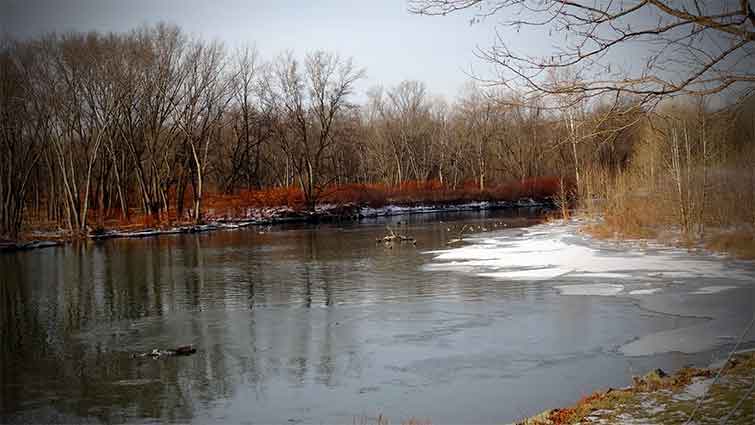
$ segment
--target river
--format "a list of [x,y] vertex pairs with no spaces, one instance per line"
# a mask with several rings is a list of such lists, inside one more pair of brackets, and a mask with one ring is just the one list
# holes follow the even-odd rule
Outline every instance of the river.
[[[464,247],[448,252],[445,242],[454,237],[452,229],[466,223],[476,229],[468,244],[534,239],[526,230],[538,221],[537,212],[525,209],[403,216],[343,224],[289,225],[137,239],[121,239],[0,255],[0,422],[141,423],[174,422],[211,423],[373,423],[380,413],[396,423],[412,417],[429,419],[434,423],[504,423],[572,402],[596,389],[627,385],[633,376],[657,367],[672,370],[688,364],[704,366],[724,354],[752,314],[755,295],[746,277],[755,275],[744,265],[734,285],[724,274],[696,284],[699,297],[676,289],[695,276],[676,276],[659,295],[655,289],[635,289],[632,296],[564,290],[560,283],[578,289],[609,277],[624,280],[608,289],[640,284],[636,275],[559,273],[546,280],[497,275],[486,264],[464,263]],[[703,338],[709,323],[717,323],[731,331],[712,330],[719,341],[693,349],[644,350],[635,344],[687,329],[703,330],[677,338]],[[193,343],[198,353],[188,357],[132,358],[133,353],[174,347]],[[385,224],[416,237],[417,243],[388,247],[375,241],[385,234]],[[643,270],[648,279],[663,280],[655,271]],[[725,321],[712,320],[720,309]],[[723,264],[723,258],[706,259]]]

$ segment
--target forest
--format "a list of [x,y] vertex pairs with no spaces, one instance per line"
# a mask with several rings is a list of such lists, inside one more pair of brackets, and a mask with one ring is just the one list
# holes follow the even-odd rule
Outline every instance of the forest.
[[[253,47],[229,50],[221,44],[186,35],[179,27],[161,23],[124,33],[78,33],[52,34],[29,40],[3,39],[0,56],[0,236],[17,240],[33,229],[59,229],[75,239],[104,228],[133,224],[151,226],[205,221],[213,216],[242,214],[246,208],[285,205],[312,212],[318,204],[452,203],[474,200],[513,200],[523,197],[549,198],[606,218],[599,232],[609,235],[656,235],[660,226],[678,228],[691,239],[705,238],[707,229],[734,229],[751,237],[755,219],[755,98],[749,93],[734,102],[712,102],[705,96],[678,96],[654,104],[632,90],[577,96],[573,90],[532,91],[472,80],[454,100],[432,94],[421,81],[405,81],[390,87],[375,86],[363,93],[356,90],[369,71],[359,67],[357,58],[344,58],[333,52],[313,51],[299,57],[290,51],[264,58]],[[547,69],[548,87],[573,87],[580,76],[568,68]]]

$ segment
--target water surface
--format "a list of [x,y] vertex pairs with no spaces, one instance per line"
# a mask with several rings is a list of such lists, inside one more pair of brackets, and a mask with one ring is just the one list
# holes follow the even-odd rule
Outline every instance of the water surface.
[[[624,356],[618,348],[640,337],[699,324],[707,319],[651,311],[630,297],[562,296],[552,282],[509,281],[427,268],[433,250],[442,249],[461,223],[473,224],[488,236],[505,236],[509,229],[534,224],[538,211],[515,211],[417,215],[346,224],[276,226],[264,234],[257,228],[201,234],[114,240],[0,256],[0,422],[354,423],[355,417],[384,415],[396,422],[410,417],[429,418],[434,423],[503,423],[571,402],[595,389],[628,384],[632,375],[657,367],[674,369],[686,364],[707,364],[727,347],[691,354],[671,353],[637,357]],[[132,359],[133,353],[193,343],[199,352],[188,358]],[[417,246],[375,244],[386,223],[417,238]]]

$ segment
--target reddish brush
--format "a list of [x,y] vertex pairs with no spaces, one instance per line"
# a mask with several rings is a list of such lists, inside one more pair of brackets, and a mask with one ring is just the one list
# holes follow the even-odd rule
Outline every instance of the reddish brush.
[[[444,185],[438,180],[416,181],[406,181],[395,187],[378,183],[333,185],[323,189],[317,202],[341,205],[362,205],[378,208],[386,205],[455,204],[476,201],[515,201],[522,198],[547,199],[559,194],[561,179],[557,177],[539,177],[491,185],[483,191],[479,190],[477,182],[470,180],[455,188]],[[202,209],[206,219],[247,217],[253,208],[288,207],[295,210],[302,210],[305,206],[303,190],[295,186],[284,187],[272,187],[258,190],[246,189],[229,194],[206,190],[202,200]],[[168,193],[169,210],[158,215],[146,214],[138,208],[131,208],[128,218],[124,218],[120,210],[113,207],[104,211],[103,228],[150,228],[191,221],[189,212],[193,205],[193,193],[190,186],[184,192],[183,211],[180,215],[177,210],[178,195],[174,187]],[[90,209],[88,221],[99,225],[97,209]],[[567,181],[568,192],[574,185]]]

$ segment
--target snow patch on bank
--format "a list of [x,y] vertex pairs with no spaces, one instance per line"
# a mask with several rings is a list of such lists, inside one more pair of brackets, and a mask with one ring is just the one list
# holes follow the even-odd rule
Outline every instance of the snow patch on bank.
[[544,202],[539,202],[529,198],[525,198],[514,202],[504,201],[491,202],[487,201],[471,202],[462,204],[448,205],[425,205],[413,206],[387,205],[379,208],[365,207],[358,208],[358,216],[361,218],[371,218],[428,213],[449,212],[474,211],[486,210],[498,208],[529,208],[542,207],[550,205]]

